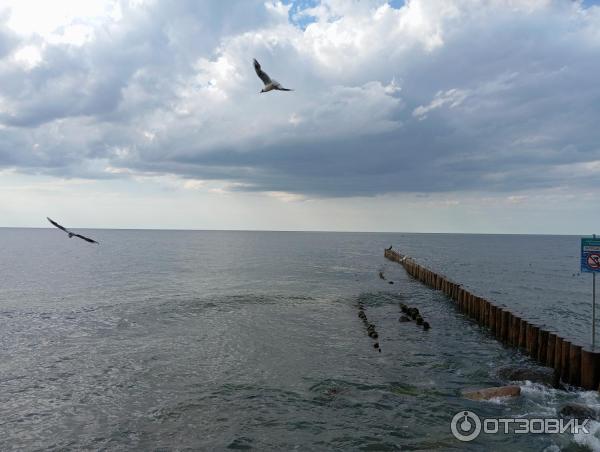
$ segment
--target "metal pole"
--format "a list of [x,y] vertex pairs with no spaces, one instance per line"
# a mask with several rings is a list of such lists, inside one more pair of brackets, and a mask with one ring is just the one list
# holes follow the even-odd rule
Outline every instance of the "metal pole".
[[592,348],[594,348],[595,344],[595,315],[596,295],[596,274],[594,271],[593,276],[593,299],[592,320],[593,321],[592,328]]
[[[595,315],[596,307],[596,281],[595,283],[596,278],[596,274],[597,273],[593,272],[593,293],[592,314],[592,349],[594,349],[595,345],[595,329],[596,319]],[[593,234],[593,238],[595,239],[597,234]]]

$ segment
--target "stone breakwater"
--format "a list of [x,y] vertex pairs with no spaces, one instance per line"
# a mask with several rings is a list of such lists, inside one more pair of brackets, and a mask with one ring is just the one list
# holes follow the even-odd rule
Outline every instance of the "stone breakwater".
[[414,259],[392,250],[385,250],[384,255],[387,259],[401,264],[408,274],[433,289],[441,291],[446,295],[459,311],[489,330],[490,334],[506,345],[519,349],[541,364],[554,369],[563,385],[575,386],[590,390],[598,390],[600,382],[600,351],[592,350],[563,338],[557,331],[548,331],[543,325],[539,325],[512,313],[507,307],[473,294],[458,283],[417,263]]

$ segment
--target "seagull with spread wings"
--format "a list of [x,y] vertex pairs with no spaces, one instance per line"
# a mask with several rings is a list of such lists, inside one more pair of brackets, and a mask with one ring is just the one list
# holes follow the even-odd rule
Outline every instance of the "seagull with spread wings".
[[261,69],[261,66],[255,58],[253,61],[255,70],[258,76],[263,82],[265,86],[261,91],[261,93],[267,92],[273,90],[288,91],[292,91],[294,90],[282,87],[280,83],[275,80],[270,78],[268,74]]
[[74,236],[82,239],[90,243],[94,243],[98,244],[100,243],[92,239],[79,234],[74,233],[62,226],[48,217],[47,218],[48,220],[51,224],[60,229],[68,234],[69,238],[71,238]]

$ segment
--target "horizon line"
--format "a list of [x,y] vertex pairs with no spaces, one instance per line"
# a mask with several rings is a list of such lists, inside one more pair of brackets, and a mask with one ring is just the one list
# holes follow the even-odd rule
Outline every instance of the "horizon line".
[[[166,228],[150,227],[146,228],[134,227],[129,228],[109,227],[71,227],[72,229],[95,230],[134,231],[160,231],[183,232],[259,232],[314,233],[352,233],[375,234],[428,234],[432,235],[436,234],[457,235],[501,235],[524,236],[580,236],[585,237],[594,235],[593,233],[587,234],[559,233],[503,232],[459,232],[429,231],[425,232],[419,231],[373,231],[351,230],[328,230],[308,229],[304,230],[270,229],[202,229],[180,228]],[[0,229],[55,229],[50,226],[42,226],[38,227],[32,226],[0,226]]]

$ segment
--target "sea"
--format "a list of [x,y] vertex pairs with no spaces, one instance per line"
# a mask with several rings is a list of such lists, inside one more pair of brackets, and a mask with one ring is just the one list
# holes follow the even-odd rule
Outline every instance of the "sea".
[[[0,233],[0,450],[80,450],[207,451],[229,450],[368,451],[421,450],[575,451],[600,449],[600,424],[592,420],[587,425],[590,433],[482,433],[472,441],[460,441],[452,434],[451,423],[457,413],[471,412],[481,418],[556,418],[563,403],[576,402],[600,410],[600,399],[596,391],[550,389],[538,383],[521,382],[521,397],[477,402],[465,399],[461,391],[509,384],[498,376],[499,368],[512,365],[532,366],[528,357],[496,341],[489,332],[461,314],[444,295],[412,279],[399,264],[384,259],[383,252],[389,246],[491,300],[580,344],[591,341],[592,276],[579,272],[579,236],[372,233],[125,230],[78,230],[101,243],[89,244],[55,229],[1,228]],[[418,308],[432,328],[425,330],[412,322],[399,322],[401,303]],[[360,304],[379,334],[377,340],[369,337],[357,310]]]

